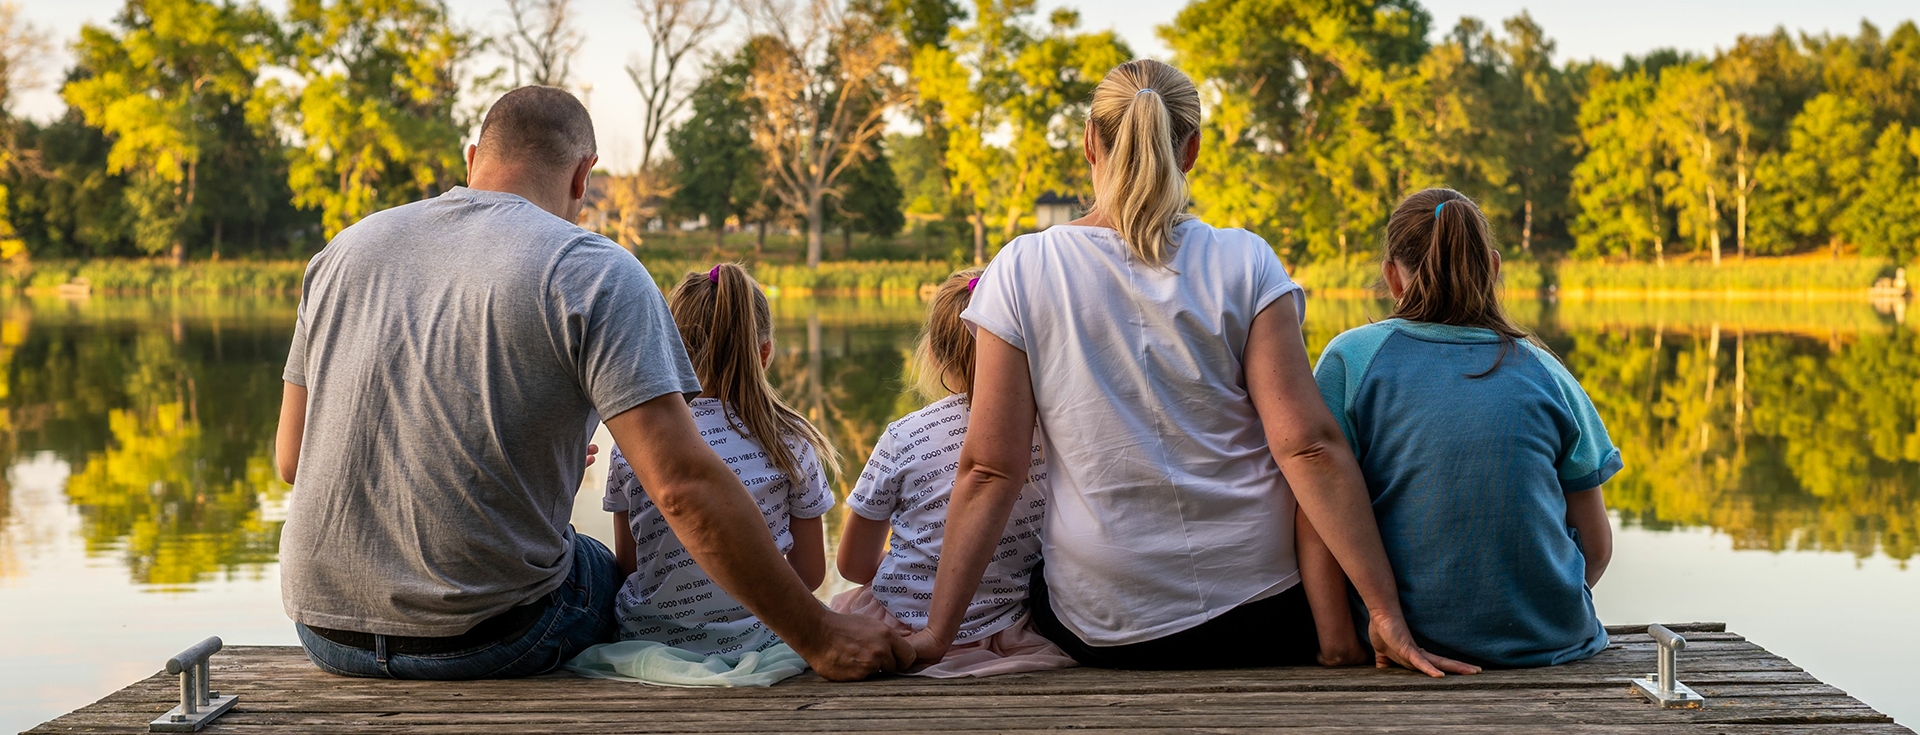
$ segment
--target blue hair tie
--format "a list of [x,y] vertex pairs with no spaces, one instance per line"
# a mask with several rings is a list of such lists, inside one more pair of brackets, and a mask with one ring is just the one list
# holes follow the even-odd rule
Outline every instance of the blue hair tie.
[[1434,215],[1436,218],[1440,216],[1442,210],[1447,202],[1443,201],[1436,207]]

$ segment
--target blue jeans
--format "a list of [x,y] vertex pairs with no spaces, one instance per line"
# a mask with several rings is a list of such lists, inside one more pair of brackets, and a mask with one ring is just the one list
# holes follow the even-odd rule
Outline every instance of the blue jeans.
[[573,567],[565,582],[552,594],[548,610],[524,635],[514,640],[504,640],[465,650],[431,654],[391,654],[386,651],[386,636],[375,636],[376,650],[366,650],[337,644],[296,623],[296,630],[307,655],[318,668],[336,675],[377,678],[439,680],[513,678],[550,673],[591,645],[611,641],[618,626],[613,609],[615,595],[622,582],[614,556],[604,545],[584,534],[575,533]]

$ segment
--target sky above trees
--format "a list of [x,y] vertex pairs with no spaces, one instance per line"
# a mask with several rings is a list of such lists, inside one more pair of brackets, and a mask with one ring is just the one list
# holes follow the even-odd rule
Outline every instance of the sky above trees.
[[[1596,58],[1618,64],[1621,56],[1666,46],[1703,53],[1730,45],[1739,34],[1761,34],[1780,24],[1798,32],[1852,34],[1864,18],[1886,29],[1913,15],[1911,0],[1695,0],[1610,0],[1606,2],[1547,2],[1519,0],[1423,0],[1433,17],[1436,35],[1452,28],[1456,19],[1466,14],[1493,23],[1527,9],[1558,46],[1558,60]],[[587,39],[574,65],[575,78],[594,87],[589,102],[598,125],[602,158],[614,169],[630,169],[640,153],[641,102],[623,70],[630,53],[640,45],[641,26],[628,0],[579,0]],[[1164,58],[1167,46],[1155,35],[1155,28],[1170,21],[1179,4],[1158,0],[1043,0],[1040,14],[1059,6],[1080,10],[1083,30],[1114,30],[1137,54]],[[62,51],[46,81],[51,82],[73,62],[66,48],[77,38],[82,23],[109,24],[123,4],[121,0],[58,0],[22,3],[27,19],[54,34]],[[455,18],[493,33],[507,26],[506,0],[448,0]],[[34,119],[49,119],[63,108],[54,83],[23,95],[17,111]],[[714,45],[717,52],[731,51],[739,41],[737,32]],[[284,11],[285,0],[266,0],[262,5],[276,12]]]

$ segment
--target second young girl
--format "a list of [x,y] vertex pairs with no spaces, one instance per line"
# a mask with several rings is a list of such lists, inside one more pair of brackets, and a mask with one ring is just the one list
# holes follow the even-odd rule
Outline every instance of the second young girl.
[[[1422,648],[1487,667],[1545,666],[1588,658],[1606,647],[1607,636],[1595,612],[1590,591],[1608,565],[1612,538],[1600,487],[1623,465],[1588,395],[1554,356],[1508,318],[1499,304],[1499,260],[1485,218],[1469,199],[1450,189],[1428,189],[1409,196],[1389,218],[1383,276],[1395,303],[1392,318],[1345,332],[1328,344],[1315,371],[1320,390],[1360,463],[1411,631]],[[1345,585],[1336,572],[1306,575],[1309,595],[1323,638],[1348,620]],[[1331,555],[1302,553],[1303,568],[1333,566]]]
[[[937,289],[915,360],[923,394],[945,397],[892,423],[883,433],[847,501],[850,510],[838,551],[838,568],[843,578],[865,585],[836,596],[832,605],[838,612],[862,613],[893,622],[902,633],[925,628],[940,556],[948,502],[967,429],[974,364],[974,338],[959,317],[970,303],[973,286],[983,271],[974,268],[954,274]],[[1029,626],[1027,600],[1028,582],[1041,556],[1040,532],[1046,509],[1046,472],[1040,446],[1034,446],[1025,486],[965,616],[952,650],[938,663],[912,673],[936,677],[982,676],[1074,666],[1074,661]]]
[[[803,582],[816,589],[826,572],[822,517],[835,502],[826,485],[827,468],[838,469],[838,455],[821,433],[779,398],[766,379],[765,369],[774,351],[769,301],[742,266],[722,264],[705,273],[689,273],[669,296],[669,307],[703,390],[690,404],[695,423],[710,447],[729,465],[755,500],[776,543]],[[603,509],[615,513],[615,553],[626,580],[615,601],[620,643],[592,647],[568,665],[577,673],[674,685],[767,685],[805,669],[804,663],[755,617],[716,584],[694,562],[617,447],[612,451]]]

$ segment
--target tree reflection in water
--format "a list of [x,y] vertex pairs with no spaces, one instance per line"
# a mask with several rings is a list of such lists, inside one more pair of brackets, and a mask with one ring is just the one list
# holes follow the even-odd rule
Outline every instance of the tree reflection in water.
[[[1524,300],[1513,305],[1517,320],[1535,327],[1586,386],[1626,456],[1628,468],[1608,486],[1609,501],[1627,524],[1655,529],[1705,525],[1729,534],[1738,548],[1784,551],[1815,549],[1912,558],[1920,524],[1920,334],[1861,303],[1616,302],[1547,304]],[[99,298],[77,302],[38,300],[0,303],[0,407],[0,456],[9,466],[47,451],[73,467],[66,488],[91,554],[121,557],[132,583],[174,589],[222,577],[261,575],[274,558],[287,488],[271,476],[271,444],[294,303],[284,299],[167,300]],[[777,350],[771,378],[788,400],[823,428],[845,457],[835,490],[843,498],[885,424],[924,403],[907,388],[909,355],[923,315],[921,302],[911,299],[775,300]],[[1384,302],[1312,299],[1305,333],[1313,356],[1338,332],[1384,315]],[[13,559],[32,535],[0,538],[0,578],[12,573]],[[0,529],[10,509],[0,492]]]

